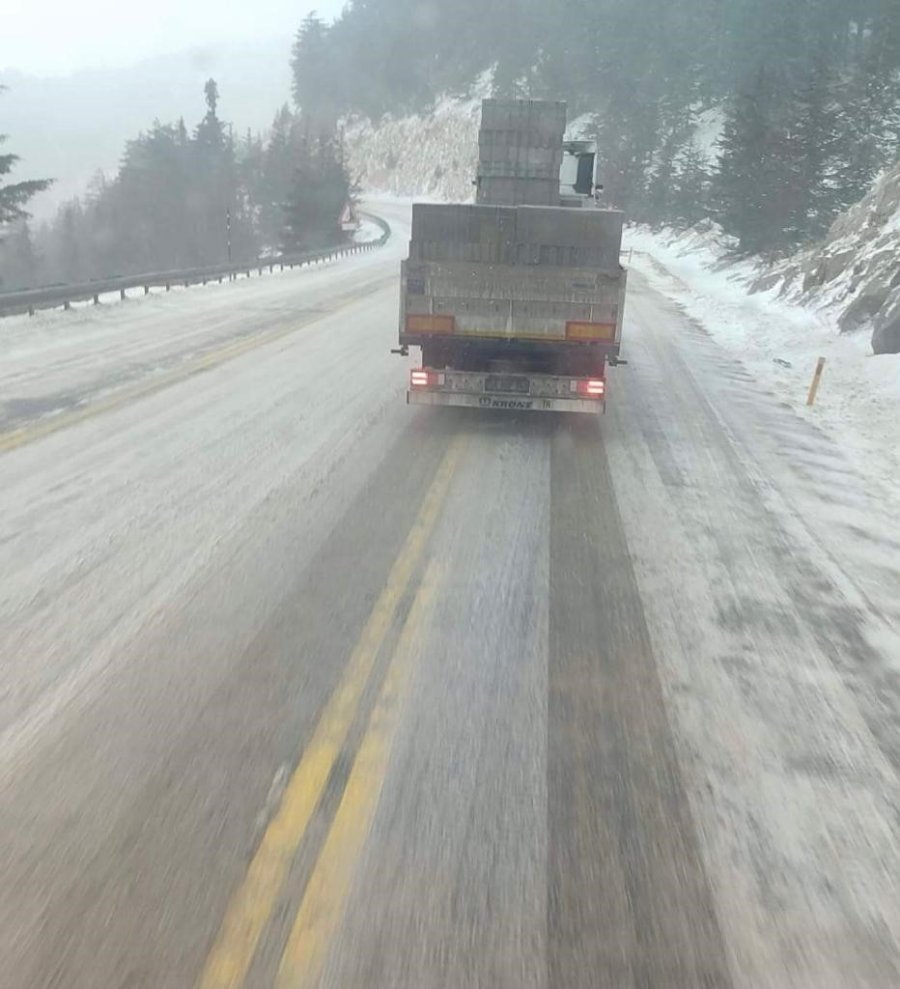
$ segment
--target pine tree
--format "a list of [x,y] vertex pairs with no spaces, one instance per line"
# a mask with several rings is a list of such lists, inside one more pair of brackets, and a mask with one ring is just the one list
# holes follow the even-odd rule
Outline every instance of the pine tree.
[[299,147],[292,182],[284,209],[284,225],[282,237],[282,248],[289,253],[312,247],[318,247],[339,242],[343,237],[340,225],[340,218],[344,207],[351,197],[351,181],[337,141],[324,135],[311,146],[304,141]]
[[677,195],[684,195],[686,186],[677,191],[676,184],[679,179],[679,172],[683,167],[684,151],[692,146],[692,136],[696,126],[694,113],[678,110],[674,107],[666,107],[664,102],[664,111],[667,121],[662,135],[657,139],[659,147],[655,155],[646,194],[646,219],[653,223],[672,222],[675,218]]
[[711,174],[709,162],[692,140],[681,152],[675,162],[670,198],[669,217],[674,224],[689,227],[710,217],[710,203]]
[[[48,188],[52,184],[52,180],[27,180],[6,184],[0,181],[0,226],[28,218],[25,206],[34,196]],[[20,159],[18,155],[10,153],[0,153],[0,178],[10,174]],[[8,135],[0,134],[0,147],[8,140]],[[0,95],[7,87],[0,86]]]
[[841,205],[835,194],[835,157],[838,147],[838,134],[836,124],[836,104],[834,96],[834,74],[830,69],[824,55],[820,53],[813,61],[798,90],[794,112],[794,137],[796,153],[795,179],[800,200],[796,218],[800,239],[811,239],[821,236],[827,229]]
[[76,199],[62,207],[59,221],[60,231],[58,248],[59,254],[57,263],[63,280],[69,283],[81,283],[89,276],[83,247],[85,242],[83,226],[84,222],[84,214],[80,202]]
[[785,134],[773,118],[774,94],[777,85],[768,71],[760,70],[751,89],[738,93],[730,103],[722,136],[719,142],[720,156],[713,191],[716,217],[725,231],[737,238],[739,252],[745,254],[765,252],[782,243],[785,218],[783,207],[785,170],[784,163],[792,158]]
[[314,11],[306,17],[299,30],[292,49],[291,67],[293,78],[292,92],[295,104],[303,112],[304,118],[317,130],[333,128],[339,114],[339,101],[335,94],[339,81],[335,72],[329,35],[329,29]]
[[260,224],[261,236],[265,245],[271,247],[279,242],[284,221],[284,208],[291,187],[294,169],[299,163],[297,157],[299,137],[293,115],[288,106],[284,105],[275,116],[267,144],[262,156],[259,196],[260,206]]
[[838,156],[840,160],[836,181],[840,206],[845,207],[861,199],[878,173],[900,155],[900,96],[895,74],[897,53],[885,47],[885,40],[879,35],[871,34],[858,61],[851,69],[840,90],[840,119],[841,127]]
[[40,258],[34,244],[28,220],[22,220],[12,230],[8,238],[0,247],[0,284],[5,289],[11,290],[32,288],[39,284],[41,267]]
[[207,265],[244,258],[253,253],[252,217],[248,215],[246,199],[239,193],[235,143],[231,130],[218,117],[219,90],[214,79],[209,79],[203,87],[208,111],[196,129],[191,148],[192,163],[189,175],[190,192],[188,205],[193,218],[195,251],[198,264]]
[[203,119],[196,129],[195,142],[202,149],[217,152],[221,150],[225,140],[224,127],[217,114],[219,95],[218,86],[214,78],[209,78],[204,85],[204,93],[207,110]]

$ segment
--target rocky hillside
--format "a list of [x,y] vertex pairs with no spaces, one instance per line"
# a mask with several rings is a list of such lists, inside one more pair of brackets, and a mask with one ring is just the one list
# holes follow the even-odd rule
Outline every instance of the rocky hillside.
[[367,192],[400,197],[465,202],[471,199],[477,158],[480,97],[465,101],[449,99],[441,101],[433,112],[423,116],[385,117],[375,126],[367,120],[350,122],[344,134],[353,179]]
[[848,332],[873,328],[872,347],[876,354],[900,352],[900,173],[900,161],[878,180],[865,198],[838,218],[822,244],[797,255],[784,265],[761,277],[754,287],[766,290],[780,283],[785,297],[837,311],[841,331]]

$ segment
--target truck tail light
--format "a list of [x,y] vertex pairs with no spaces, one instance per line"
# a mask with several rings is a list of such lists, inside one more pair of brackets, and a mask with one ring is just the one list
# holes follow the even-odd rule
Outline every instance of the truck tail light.
[[406,332],[410,334],[422,334],[445,335],[453,334],[455,330],[455,317],[451,315],[433,314],[407,314],[406,319]]
[[593,399],[604,399],[606,391],[606,382],[602,379],[583,379],[578,381],[578,391],[583,397]]
[[437,374],[424,369],[412,369],[410,376],[410,383],[412,388],[421,389],[425,389],[437,385]]
[[570,340],[591,341],[614,341],[617,327],[615,323],[602,323],[571,321],[566,323],[566,338]]

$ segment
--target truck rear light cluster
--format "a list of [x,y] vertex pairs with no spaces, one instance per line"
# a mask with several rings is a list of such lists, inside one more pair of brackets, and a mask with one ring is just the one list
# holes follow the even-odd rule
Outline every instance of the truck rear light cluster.
[[595,399],[601,399],[605,397],[606,387],[606,382],[602,379],[580,379],[577,384],[577,390],[583,397]]
[[433,387],[437,384],[437,374],[424,369],[413,369],[410,374],[410,383],[412,388],[423,389]]

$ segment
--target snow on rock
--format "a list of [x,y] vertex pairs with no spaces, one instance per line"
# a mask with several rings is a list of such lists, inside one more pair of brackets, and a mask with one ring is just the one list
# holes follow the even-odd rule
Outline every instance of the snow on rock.
[[473,197],[482,93],[487,82],[483,79],[472,98],[465,100],[446,98],[440,101],[431,113],[399,118],[385,117],[374,126],[369,120],[350,120],[345,132],[351,172],[355,181],[369,194],[424,198],[443,201],[468,202]]
[[825,309],[836,317],[843,332],[872,328],[872,347],[876,354],[900,353],[900,271],[897,260],[900,255],[900,167],[899,163],[882,175],[864,199],[837,218],[823,243],[779,265],[756,280],[754,287],[765,290],[777,285],[786,298]]
[[724,106],[714,106],[699,112],[693,137],[693,144],[711,166],[715,163],[720,151],[719,144],[724,128],[726,116]]
[[[809,292],[810,304],[786,297],[779,282],[760,290],[758,263],[750,261],[736,263],[729,257],[730,242],[714,223],[703,223],[683,234],[632,227],[626,234],[626,260],[632,252],[630,265],[649,280],[653,286],[677,303],[748,368],[758,381],[803,416],[812,419],[832,433],[864,475],[884,483],[900,494],[900,446],[897,427],[900,422],[900,355],[872,356],[867,334],[841,332],[840,308],[822,307],[822,297]],[[809,410],[805,403],[813,373],[819,356],[827,358],[825,374],[815,407]],[[860,256],[869,257],[863,246]]]

